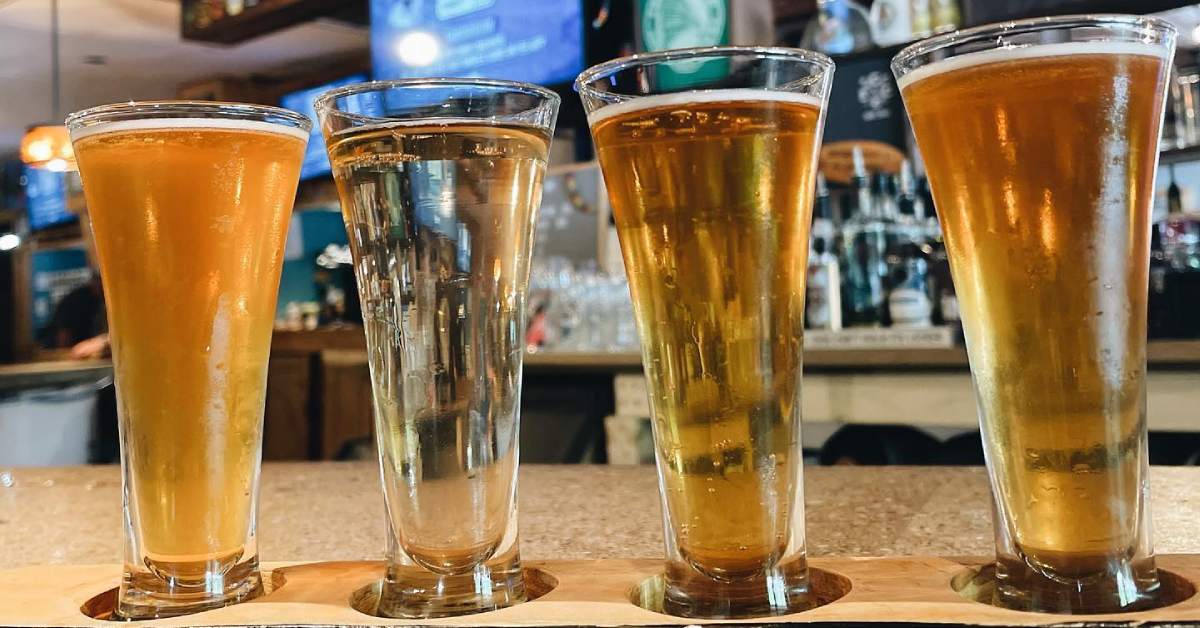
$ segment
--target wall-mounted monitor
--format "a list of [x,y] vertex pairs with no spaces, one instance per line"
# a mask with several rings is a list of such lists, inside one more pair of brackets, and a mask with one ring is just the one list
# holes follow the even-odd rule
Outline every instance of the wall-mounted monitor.
[[569,83],[584,69],[585,56],[583,0],[371,0],[371,51],[374,78],[378,80],[438,76],[507,79],[547,85]]
[[24,176],[25,183],[24,188],[30,229],[35,231],[77,221],[77,216],[69,211],[67,205],[68,190],[64,172],[29,167],[25,169]]
[[366,81],[367,77],[363,74],[356,74],[338,80],[284,95],[279,102],[282,107],[306,115],[313,121],[313,125],[300,175],[301,180],[329,174],[331,169],[328,161],[325,144],[314,109],[314,100],[325,91],[338,87]]

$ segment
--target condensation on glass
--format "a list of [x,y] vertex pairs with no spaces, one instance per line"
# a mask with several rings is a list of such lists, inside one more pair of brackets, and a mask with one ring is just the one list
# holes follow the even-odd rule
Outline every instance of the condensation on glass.
[[214,608],[249,599],[262,591],[255,532],[266,376],[284,244],[311,122],[305,117],[280,109],[247,105],[174,102],[112,104],[76,113],[68,121],[81,176],[104,289],[117,392],[124,501],[125,565],[115,613],[128,620],[167,617]]
[[1160,586],[1151,546],[1145,405],[1146,325],[1151,209],[1165,96],[1176,34],[1170,25],[1153,17],[1078,16],[1030,20],[962,31],[914,44],[892,61],[929,178],[957,289],[995,505],[997,602],[1022,610],[1075,613],[1113,612],[1153,606]]
[[799,49],[711,48],[663,52],[620,59],[586,70],[577,81],[611,202],[634,305],[650,395],[667,553],[663,607],[667,613],[697,618],[748,617],[784,614],[812,607],[804,539],[800,400],[804,296],[816,162],[832,70],[829,58]]

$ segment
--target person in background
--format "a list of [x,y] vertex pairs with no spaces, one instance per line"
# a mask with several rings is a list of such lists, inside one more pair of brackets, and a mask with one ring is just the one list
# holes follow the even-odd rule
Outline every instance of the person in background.
[[[76,360],[96,360],[110,356],[110,347],[102,282],[98,269],[95,245],[89,219],[80,192],[69,196],[68,208],[78,215],[82,238],[89,267],[93,270],[90,279],[64,296],[55,307],[51,321],[44,331],[44,343],[56,348],[69,348],[69,358]],[[88,462],[92,464],[116,463],[119,459],[119,438],[115,387],[109,379],[97,392],[97,403],[93,418],[95,430],[89,446]]]
[[94,274],[90,280],[70,292],[58,302],[45,334],[48,343],[55,348],[70,348],[70,358],[82,360],[106,357],[109,347],[103,293],[98,275]]
[[95,245],[90,223],[82,198],[82,193],[72,194],[68,202],[68,209],[77,215],[88,264],[92,271],[92,279],[67,294],[56,305],[51,321],[45,331],[45,342],[52,348],[70,348],[69,358],[79,360],[100,359],[108,356],[110,351],[103,291],[97,263]]

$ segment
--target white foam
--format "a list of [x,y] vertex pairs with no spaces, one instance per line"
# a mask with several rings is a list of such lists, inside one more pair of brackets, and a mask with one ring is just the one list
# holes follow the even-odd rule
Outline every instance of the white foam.
[[615,116],[646,109],[675,106],[682,106],[700,103],[725,102],[782,102],[805,105],[821,108],[821,102],[818,98],[802,93],[763,89],[736,88],[732,89],[700,90],[648,96],[634,97],[628,100],[605,106],[589,114],[588,119],[589,124],[594,125],[603,120]]
[[284,135],[307,141],[309,133],[300,128],[288,125],[257,120],[196,117],[198,118],[151,118],[105,122],[74,129],[70,132],[72,142],[95,135],[134,131],[181,129],[237,130]]
[[897,80],[901,90],[908,85],[932,76],[976,66],[988,64],[1049,57],[1084,55],[1135,55],[1165,58],[1167,50],[1162,46],[1138,42],[1065,42],[1050,44],[1037,44],[997,48],[969,53],[932,63],[914,70]]
[[402,129],[408,127],[433,128],[471,126],[475,127],[484,126],[524,127],[532,131],[537,131],[543,128],[536,125],[520,123],[500,122],[485,118],[431,117],[423,118],[401,119],[384,119],[376,123],[357,126],[352,126],[333,132],[333,138],[340,138],[344,136],[356,136],[369,132],[392,129]]

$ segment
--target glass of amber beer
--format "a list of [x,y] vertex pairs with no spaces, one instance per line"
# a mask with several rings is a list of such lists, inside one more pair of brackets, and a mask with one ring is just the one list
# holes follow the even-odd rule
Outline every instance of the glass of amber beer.
[[403,618],[439,617],[498,609],[527,599],[519,553],[516,501],[520,404],[527,290],[534,231],[559,98],[553,91],[523,83],[469,79],[414,79],[353,85],[326,92],[316,102],[348,232],[361,298],[374,400],[375,428],[389,530],[387,565],[375,614]]
[[649,389],[664,519],[667,556],[663,610],[674,615],[703,618],[770,616],[803,610],[813,605],[805,556],[800,428],[800,393],[805,282],[816,162],[833,65],[826,56],[797,49],[749,48],[704,48],[639,55],[604,63],[585,71],[575,83],[583,100],[610,198],[635,309]]
[[960,305],[995,504],[997,603],[1016,609],[1069,613],[1117,612],[1154,605],[1160,582],[1153,558],[1148,507],[1145,360],[1150,215],[1165,94],[1175,38],[1173,27],[1158,19],[1120,16],[1077,16],[1021,21],[960,31],[921,42],[902,51],[892,62],[927,171],[945,238]]
[[284,244],[310,124],[306,117],[280,109],[239,104],[149,102],[109,105],[78,112],[68,119],[94,236],[105,295],[117,388],[125,512],[124,574],[115,613],[125,619],[167,617],[228,605],[254,596],[262,589],[255,538],[258,483],[267,367]]

